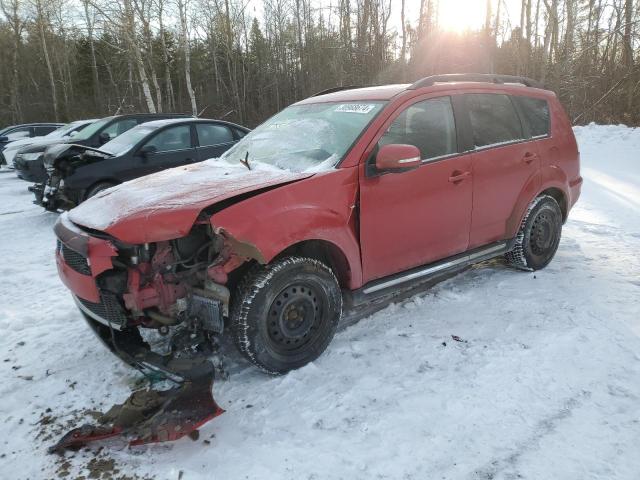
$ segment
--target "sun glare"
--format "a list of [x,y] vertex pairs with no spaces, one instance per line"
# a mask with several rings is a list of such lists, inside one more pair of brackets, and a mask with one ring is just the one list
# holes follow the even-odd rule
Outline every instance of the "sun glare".
[[458,32],[462,32],[466,30],[475,30],[482,27],[486,14],[486,1],[480,0],[443,0],[439,2],[439,24],[442,29]]

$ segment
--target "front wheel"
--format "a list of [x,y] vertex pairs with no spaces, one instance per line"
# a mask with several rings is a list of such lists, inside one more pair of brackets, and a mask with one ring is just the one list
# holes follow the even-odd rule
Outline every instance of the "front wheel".
[[530,270],[538,270],[547,266],[556,253],[561,238],[562,222],[562,212],[556,200],[548,195],[543,195],[536,198],[529,206],[517,235],[515,244],[511,251],[506,254],[507,262],[515,267]]
[[342,297],[338,281],[329,267],[315,259],[300,257],[285,257],[266,266],[257,266],[247,274],[238,286],[231,310],[231,328],[235,343],[243,355],[251,362],[269,373],[284,373],[301,367],[319,357],[331,341],[341,316]]

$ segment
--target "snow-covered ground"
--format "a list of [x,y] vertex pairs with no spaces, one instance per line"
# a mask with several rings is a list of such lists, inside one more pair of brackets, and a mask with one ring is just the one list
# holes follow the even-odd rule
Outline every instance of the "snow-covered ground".
[[0,416],[4,432],[0,441],[0,479],[86,478],[223,479],[563,479],[640,479],[640,130],[617,126],[590,126],[576,129],[583,159],[584,193],[565,226],[558,254],[548,268],[536,273],[523,273],[493,262],[469,270],[401,304],[394,305],[338,333],[327,352],[313,364],[282,377],[269,377],[246,365],[214,386],[215,397],[227,412],[202,428],[200,439],[143,447],[86,450],[61,457],[46,454],[46,449],[68,425],[90,419],[91,410],[102,409],[125,399],[141,377],[109,354],[86,327],[55,271],[53,224],[57,217],[33,206],[25,184],[10,173],[0,173]]

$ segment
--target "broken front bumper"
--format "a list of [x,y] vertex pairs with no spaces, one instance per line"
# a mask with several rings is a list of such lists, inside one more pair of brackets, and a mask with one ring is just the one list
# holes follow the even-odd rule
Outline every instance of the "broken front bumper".
[[54,232],[58,238],[56,249],[56,261],[59,275],[62,281],[71,292],[80,310],[95,320],[115,328],[120,329],[126,321],[126,317],[118,301],[109,292],[101,291],[95,278],[102,273],[113,268],[112,258],[117,256],[117,250],[111,241],[89,235],[71,222],[65,212],[59,218],[54,228]]
[[127,318],[116,298],[109,300],[109,293],[101,290],[96,277],[113,268],[112,257],[117,255],[116,247],[110,240],[91,236],[73,224],[65,213],[60,216],[54,228],[57,238],[56,259],[60,278],[70,290],[87,323],[99,339],[111,352],[152,380],[162,379],[172,381],[176,386],[168,390],[160,391],[149,389],[135,391],[124,403],[115,406],[100,418],[98,425],[85,425],[70,431],[50,448],[50,452],[60,452],[68,448],[77,448],[92,442],[121,436],[132,446],[141,444],[176,440],[187,435],[194,438],[199,427],[224,412],[213,399],[212,390],[215,368],[206,355],[198,351],[186,352],[179,356],[155,353],[142,338],[137,328],[127,325]]

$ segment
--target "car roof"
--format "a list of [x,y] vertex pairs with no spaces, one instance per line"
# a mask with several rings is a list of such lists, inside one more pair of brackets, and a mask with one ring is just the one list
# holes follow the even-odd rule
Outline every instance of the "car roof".
[[158,128],[168,125],[178,124],[185,123],[216,123],[236,128],[247,131],[251,131],[246,127],[222,120],[191,117],[182,118],[176,118],[162,119],[150,121],[139,125],[149,126],[153,127]]
[[544,86],[533,80],[522,77],[503,75],[475,74],[452,74],[427,77],[412,84],[395,84],[358,88],[347,87],[343,89],[339,87],[328,90],[326,94],[322,92],[299,102],[296,104],[308,104],[329,102],[370,101],[385,101],[390,100],[396,96],[410,90],[425,92],[437,91],[442,90],[480,88],[491,90],[512,90],[519,93],[535,92],[553,95],[551,91],[544,89]]
[[3,130],[17,128],[21,127],[42,126],[61,126],[65,124],[63,123],[51,122],[41,122],[39,123],[34,123],[18,124],[9,126],[2,129]]
[[158,128],[166,125],[183,123],[188,122],[195,120],[193,117],[189,117],[187,118],[176,118],[160,119],[146,122],[139,125],[140,126],[145,126]]

